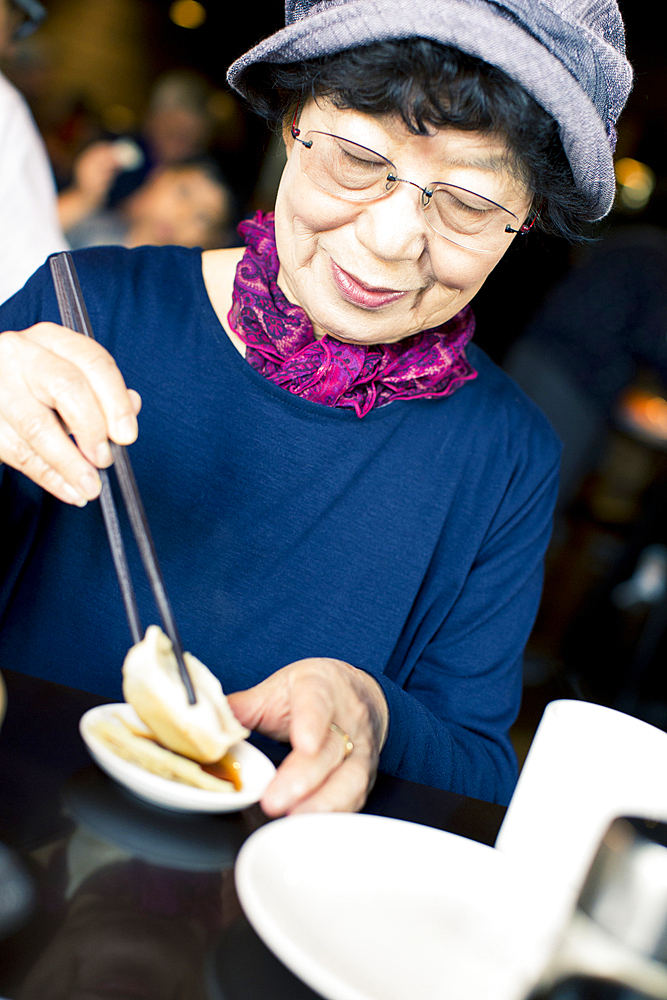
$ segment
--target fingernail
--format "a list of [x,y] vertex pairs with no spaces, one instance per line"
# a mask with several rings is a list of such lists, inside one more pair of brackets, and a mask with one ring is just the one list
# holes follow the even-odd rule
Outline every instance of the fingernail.
[[273,790],[266,792],[262,798],[261,803],[263,808],[272,815],[277,815],[283,813],[289,804],[290,798],[280,793],[276,794]]
[[120,439],[120,443],[131,443],[136,438],[137,430],[137,425],[136,420],[132,417],[127,416],[119,420],[116,425],[116,437]]
[[99,477],[90,473],[85,473],[79,481],[80,488],[83,495],[89,499],[95,499],[99,494],[101,487],[101,482]]
[[87,501],[72,487],[69,484],[65,483],[62,488],[64,493],[74,505],[81,508],[87,506]]
[[109,444],[105,441],[98,446],[96,450],[96,462],[99,467],[105,467],[110,466],[113,460],[111,450]]
[[273,817],[277,817],[285,814],[287,808],[272,798],[263,798],[260,804],[267,816]]

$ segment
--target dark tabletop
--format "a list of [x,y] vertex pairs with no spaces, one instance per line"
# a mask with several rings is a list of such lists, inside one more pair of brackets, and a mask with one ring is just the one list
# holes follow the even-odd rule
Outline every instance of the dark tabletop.
[[[261,942],[243,916],[233,887],[234,858],[246,836],[268,820],[257,805],[229,816],[175,813],[145,804],[112,781],[93,764],[77,730],[80,716],[103,698],[7,670],[8,709],[0,734],[0,844],[9,849],[0,854],[0,953],[0,997],[15,1000],[289,1000],[312,1000],[318,996],[289,973]],[[380,774],[363,812],[415,821],[492,845],[504,814],[504,808]],[[261,748],[277,759],[269,744]]]

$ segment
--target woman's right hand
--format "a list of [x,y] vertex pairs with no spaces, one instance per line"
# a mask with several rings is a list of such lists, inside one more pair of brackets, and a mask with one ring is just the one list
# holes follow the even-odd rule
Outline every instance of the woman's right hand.
[[99,495],[101,485],[97,469],[109,466],[112,461],[108,440],[124,445],[133,443],[138,432],[136,416],[141,408],[140,394],[128,389],[111,355],[93,340],[53,323],[42,322],[25,330],[0,332],[0,461],[20,471],[53,495],[67,503],[82,506]]

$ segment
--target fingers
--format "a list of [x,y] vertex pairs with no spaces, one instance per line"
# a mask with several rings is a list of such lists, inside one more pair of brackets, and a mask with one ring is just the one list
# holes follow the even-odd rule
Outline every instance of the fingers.
[[[388,709],[380,687],[371,676],[343,662],[325,658],[310,658],[289,665],[248,691],[230,695],[230,705],[243,723],[276,739],[291,741],[292,751],[278,769],[261,802],[262,807],[268,815],[275,816],[296,811],[358,809],[363,804],[375,774],[388,723]],[[330,729],[333,722],[348,734],[354,748],[346,757],[346,741],[340,733]]]
[[[127,389],[130,400],[132,411],[136,417],[141,410],[142,404],[142,399],[139,393],[133,389]],[[121,441],[116,443],[122,443]]]
[[368,761],[350,756],[339,768],[332,772],[326,781],[312,793],[301,800],[289,810],[291,815],[310,812],[359,811],[365,803],[374,780],[377,764],[371,767]]
[[229,694],[228,701],[235,715],[243,725],[252,730],[256,730],[280,742],[286,742],[289,738],[289,706],[288,685],[283,671],[279,670],[261,683],[250,689]]
[[[100,433],[119,444],[128,445],[136,439],[138,431],[135,408],[138,394],[134,393],[134,402],[130,396],[122,376],[112,356],[100,345],[89,338],[50,323],[41,323],[25,332],[31,342],[49,352],[48,362],[55,367],[55,360],[60,359],[61,367],[54,371],[46,367],[47,359],[41,360],[43,371],[38,380],[47,380],[46,392],[51,395],[51,403],[73,408],[75,424],[62,414],[74,436],[88,441],[86,421],[93,420],[96,432],[94,439],[99,441]],[[97,407],[100,412],[92,412]]]
[[[6,425],[0,426],[0,458],[7,464],[17,469],[44,489],[66,503],[82,506],[99,494],[100,482],[96,469],[83,460],[75,445],[67,437],[54,414],[38,414],[32,422],[30,414],[21,415],[17,412],[16,421],[21,433]],[[62,442],[62,447],[53,447],[48,443],[51,438],[55,442]],[[48,458],[42,457],[41,450]]]
[[326,748],[331,744],[335,745],[336,741],[331,739],[330,724],[335,721],[335,716],[347,713],[342,703],[346,701],[347,691],[341,689],[341,677],[330,670],[323,671],[320,659],[302,661],[302,668],[298,675],[293,675],[294,680],[291,686],[291,705],[289,735],[290,743],[294,749],[301,751],[303,755],[325,755]]
[[329,730],[318,753],[310,755],[294,749],[281,765],[260,803],[266,814],[270,816],[317,811],[355,811],[361,808],[365,801],[377,767],[377,758],[362,744],[355,746],[350,755],[346,755],[345,743],[339,734]]
[[335,770],[343,764],[345,751],[342,740],[329,729],[316,753],[307,753],[294,748],[281,765],[275,777],[262,799],[262,807],[268,815],[275,816],[284,814],[318,790]]
[[[23,332],[6,331],[0,335],[0,460],[23,472],[45,489],[66,502],[81,505],[99,495],[100,483],[97,468],[112,464],[108,437],[120,444],[130,444],[137,436],[136,416],[141,406],[139,394],[129,392],[113,359],[100,345],[80,335],[51,323],[41,323]],[[68,435],[68,430],[74,437],[76,445]]]

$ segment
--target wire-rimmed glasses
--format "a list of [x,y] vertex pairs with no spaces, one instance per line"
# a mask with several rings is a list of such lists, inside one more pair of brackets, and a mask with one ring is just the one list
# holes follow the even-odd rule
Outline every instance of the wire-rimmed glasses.
[[420,202],[427,224],[439,236],[460,247],[481,252],[492,253],[506,249],[512,235],[528,233],[534,223],[536,216],[523,226],[514,213],[488,198],[452,183],[434,182],[425,187],[399,176],[395,165],[381,154],[345,138],[318,130],[308,131],[303,138],[296,127],[296,112],[291,135],[302,145],[301,170],[312,182],[328,193],[348,201],[361,202],[387,197],[400,183],[409,183],[421,192]]

